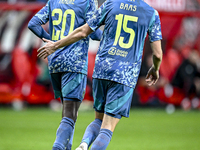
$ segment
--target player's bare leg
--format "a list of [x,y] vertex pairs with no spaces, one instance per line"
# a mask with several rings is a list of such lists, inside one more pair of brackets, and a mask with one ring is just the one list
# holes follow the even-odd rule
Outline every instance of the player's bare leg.
[[120,119],[112,117],[106,114],[104,114],[103,120],[101,128],[107,129],[112,131],[113,133],[116,126]]

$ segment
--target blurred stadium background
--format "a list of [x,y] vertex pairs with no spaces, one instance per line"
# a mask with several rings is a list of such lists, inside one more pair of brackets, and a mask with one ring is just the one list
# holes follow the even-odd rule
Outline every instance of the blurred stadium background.
[[[142,68],[138,82],[132,102],[131,119],[123,120],[116,131],[119,136],[114,136],[113,141],[109,149],[141,149],[150,150],[154,149],[179,150],[195,150],[200,149],[199,141],[200,133],[199,127],[200,123],[199,113],[200,107],[200,0],[144,0],[150,5],[157,9],[160,15],[163,38],[162,42],[163,54],[163,60],[160,71],[160,78],[158,83],[154,86],[148,87],[144,79],[147,72],[152,63],[150,57],[151,51],[149,43],[147,38],[145,43]],[[53,93],[48,73],[47,60],[37,59],[37,49],[44,43],[30,32],[27,27],[28,22],[33,15],[45,5],[46,0],[0,0],[0,150],[20,150],[27,149],[26,143],[29,143],[29,149],[50,149],[54,139],[54,135],[60,119],[61,105],[59,99],[54,99]],[[98,48],[99,42],[90,40],[89,57],[88,82],[84,101],[81,110],[87,110],[79,114],[79,118],[77,123],[74,142],[78,145],[86,126],[90,121],[89,119],[85,120],[86,116],[93,118],[92,105],[93,100],[92,95],[92,74],[96,52]],[[124,123],[131,132],[125,134],[123,130]],[[136,146],[131,147],[124,143],[127,141],[132,145],[137,142]],[[105,0],[98,0],[100,6]],[[48,31],[48,24],[43,27]],[[147,141],[152,138],[153,142]],[[43,140],[45,143],[38,143]],[[118,145],[114,146],[118,142],[121,146]],[[115,138],[121,136],[120,139]],[[124,140],[125,136],[128,139]]]

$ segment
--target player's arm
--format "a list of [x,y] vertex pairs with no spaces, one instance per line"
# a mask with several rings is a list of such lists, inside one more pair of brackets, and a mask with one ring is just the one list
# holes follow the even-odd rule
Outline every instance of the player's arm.
[[152,54],[153,64],[151,68],[149,70],[146,77],[146,81],[149,86],[153,85],[158,81],[159,77],[159,71],[162,59],[163,53],[162,55],[161,40],[162,39],[161,28],[160,19],[157,11],[155,9],[155,13],[152,18],[151,21],[148,33],[149,35],[149,39],[151,43],[150,42],[151,48],[153,53]]
[[37,36],[42,39],[42,38],[49,39],[50,39],[50,35],[44,30],[42,26],[43,22],[36,16],[33,16],[31,20],[30,20],[28,24],[28,28]]
[[46,24],[49,20],[48,11],[49,13],[49,2],[47,2],[47,4],[38,12],[37,13],[37,14],[32,17],[28,24],[28,28],[37,36],[42,39],[43,38],[50,39],[50,37],[49,33],[48,33],[43,29],[42,25]]
[[95,40],[100,41],[102,36],[103,31],[101,29],[97,29],[97,30],[89,35],[92,40]]
[[153,41],[155,42],[150,43],[152,51],[153,51],[152,57],[153,61],[153,65],[152,66],[149,70],[146,77],[146,81],[149,86],[154,85],[157,81],[159,78],[159,71],[162,59],[162,57],[163,53],[162,55],[161,41],[159,40],[157,41]]
[[150,43],[152,51],[153,51],[152,57],[153,61],[153,67],[157,72],[159,69],[161,64],[163,53],[162,55],[161,41],[159,40],[160,41],[155,41],[151,43]]
[[[106,8],[105,9],[104,5],[106,6],[106,2],[104,2],[104,3],[99,9],[95,11],[94,15],[92,15],[93,17],[89,19],[90,15],[89,14],[91,13],[87,13],[88,15],[87,14],[88,19],[85,21],[88,22],[84,25],[74,30],[74,31],[64,38],[58,41],[54,42],[49,40],[43,39],[44,41],[48,42],[47,44],[39,49],[38,50],[38,57],[46,58],[49,55],[56,51],[56,49],[58,49],[71,44],[86,37],[94,31],[96,31],[103,23],[105,19],[106,14],[105,12]],[[105,14],[101,14],[104,13],[105,13]]]
[[86,37],[94,31],[89,27],[89,25],[87,23],[86,24],[76,29],[71,33],[62,39],[55,42],[45,39],[43,39],[43,40],[48,43],[44,46],[38,49],[38,57],[42,58],[46,58],[46,57],[54,52],[58,49],[63,47],[66,46],[70,45]]
[[150,44],[151,46],[151,48],[153,52],[152,57],[153,61],[153,65],[152,66],[149,70],[146,77],[146,81],[149,86],[153,85],[158,81],[159,77],[159,71],[162,59],[163,53],[162,55],[161,41],[159,40],[157,41],[155,41]]
[[[87,22],[93,17],[95,12],[97,11],[98,7],[98,1],[96,0],[88,0],[89,4],[85,10],[85,21]],[[98,29],[97,30],[93,30],[95,31],[88,36],[93,40],[95,40],[100,41],[102,36],[102,30]]]

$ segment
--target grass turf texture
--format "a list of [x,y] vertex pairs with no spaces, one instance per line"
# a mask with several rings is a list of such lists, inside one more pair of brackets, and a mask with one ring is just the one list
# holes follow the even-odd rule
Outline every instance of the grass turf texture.
[[[172,114],[167,114],[164,109],[148,109],[132,109],[129,118],[123,118],[117,126],[110,143],[107,149],[110,150],[200,150],[200,111],[193,111],[185,112],[181,110],[177,110]],[[47,108],[28,108],[25,110],[18,112],[8,108],[4,108],[0,107],[0,150],[50,150],[53,144],[55,138],[56,130],[59,124],[61,117],[61,112],[54,112]],[[77,121],[72,150],[76,148],[81,140],[86,127],[94,118],[94,111],[89,111],[87,112],[79,112],[79,116]]]

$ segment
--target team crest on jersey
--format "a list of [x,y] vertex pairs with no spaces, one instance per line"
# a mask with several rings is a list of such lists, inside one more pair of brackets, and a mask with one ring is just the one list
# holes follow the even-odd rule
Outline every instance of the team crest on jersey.
[[74,4],[74,1],[76,0],[60,0],[59,3],[64,4]]

